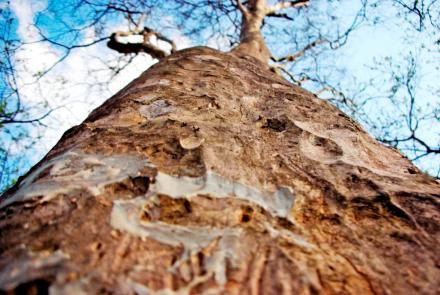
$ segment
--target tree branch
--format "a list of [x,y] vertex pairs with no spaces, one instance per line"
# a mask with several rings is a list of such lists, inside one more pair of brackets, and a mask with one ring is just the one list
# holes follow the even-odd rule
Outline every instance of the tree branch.
[[27,123],[32,123],[39,122],[50,115],[53,111],[57,110],[59,107],[50,110],[44,114],[37,118],[33,119],[23,119],[25,120],[10,118],[0,120],[0,127],[3,125],[8,124]]
[[[137,31],[123,32],[116,32],[111,35],[108,43],[107,44],[108,47],[120,53],[127,54],[133,53],[137,54],[141,52],[146,53],[150,55],[154,58],[160,59],[170,54],[166,52],[166,51],[151,43],[150,37],[154,36],[158,39],[166,42],[171,45],[171,53],[176,52],[176,47],[174,42],[161,34],[145,26],[142,31],[138,32]],[[121,42],[120,37],[136,36],[136,35],[144,37],[142,42],[132,43],[126,42],[128,43]]]
[[295,53],[294,54],[279,58],[271,57],[271,59],[275,62],[281,62],[286,61],[291,62],[295,61],[299,58],[303,56],[307,51],[321,44],[326,43],[330,43],[328,40],[324,39],[319,39],[310,43],[301,50]]
[[295,20],[287,14],[285,13],[277,13],[273,12],[275,13],[270,13],[265,16],[269,17],[282,18],[292,21]]
[[247,9],[241,2],[241,0],[236,0],[234,1],[236,5],[236,6],[238,9],[243,15],[244,16],[248,14],[249,13]]
[[294,1],[290,1],[278,3],[272,6],[266,8],[266,15],[274,14],[276,12],[283,9],[297,7],[301,7],[306,6],[309,4],[310,0],[298,0]]

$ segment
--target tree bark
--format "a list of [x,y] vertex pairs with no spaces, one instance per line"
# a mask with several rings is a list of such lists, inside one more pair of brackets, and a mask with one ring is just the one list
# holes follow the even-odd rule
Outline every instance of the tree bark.
[[384,146],[373,139],[356,123],[333,106],[270,72],[264,64],[239,52],[224,54],[209,48],[194,48],[175,53],[154,66],[93,112],[84,123],[69,130],[51,152],[2,198],[0,213],[0,293],[83,294],[111,293],[116,294],[438,294],[440,273],[440,184],[419,171],[396,150]]

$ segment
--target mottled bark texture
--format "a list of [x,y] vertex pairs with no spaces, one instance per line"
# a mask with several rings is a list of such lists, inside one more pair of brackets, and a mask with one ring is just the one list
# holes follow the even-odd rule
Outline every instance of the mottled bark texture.
[[193,48],[166,57],[93,112],[84,123],[69,130],[52,151],[2,198],[0,213],[0,290],[12,293],[36,292],[56,294],[413,294],[439,294],[440,236],[439,183],[419,171],[397,151],[377,143],[357,124],[330,104],[280,78],[255,59],[205,48]]
[[247,5],[242,4],[240,0],[235,0],[242,17],[240,35],[240,44],[232,50],[240,54],[245,54],[253,57],[264,63],[267,63],[271,57],[271,53],[267,47],[262,34],[261,29],[264,19],[269,12],[269,8],[267,5],[266,0],[253,0],[247,1]]

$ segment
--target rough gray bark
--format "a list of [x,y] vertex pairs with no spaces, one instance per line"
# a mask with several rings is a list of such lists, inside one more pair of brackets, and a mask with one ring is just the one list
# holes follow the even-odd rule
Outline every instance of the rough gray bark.
[[11,293],[92,294],[104,293],[121,294],[439,294],[440,236],[439,183],[419,171],[397,151],[379,144],[349,118],[331,105],[275,75],[256,59],[237,53],[226,54],[207,48],[194,48],[173,54],[154,66],[92,113],[84,123],[68,131],[53,150],[2,198],[0,213],[0,290]]

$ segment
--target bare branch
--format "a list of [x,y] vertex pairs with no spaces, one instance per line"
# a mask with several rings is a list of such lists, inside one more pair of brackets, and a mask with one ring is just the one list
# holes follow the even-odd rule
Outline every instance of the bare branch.
[[306,6],[309,4],[310,0],[297,0],[295,1],[291,1],[281,2],[269,7],[267,7],[266,11],[266,15],[274,14],[276,12],[283,9],[290,8],[296,8]]
[[140,17],[136,25],[136,29],[134,29],[138,32],[140,32],[142,29],[145,19],[145,14],[143,13]]
[[243,16],[247,15],[249,13],[247,9],[241,2],[241,0],[234,0],[234,2],[239,11],[243,14]]
[[56,108],[54,108],[47,112],[43,115],[37,118],[33,119],[27,119],[23,120],[10,118],[6,119],[0,121],[0,126],[7,124],[11,124],[26,123],[34,123],[39,122],[50,115]]
[[[135,53],[136,54],[143,52],[148,54],[155,58],[160,59],[170,54],[166,52],[166,51],[151,43],[150,37],[154,36],[158,39],[166,42],[171,45],[171,53],[175,51],[176,49],[175,43],[161,34],[145,26],[141,32],[132,31],[128,32],[116,32],[112,34],[108,43],[107,44],[108,47],[120,53],[127,54]],[[129,42],[125,43],[120,40],[120,36],[121,37],[137,36],[135,35],[142,36],[143,40],[142,42],[133,43]]]
[[294,54],[279,58],[278,59],[274,57],[270,58],[275,62],[284,62],[282,61],[293,62],[297,60],[297,59],[303,56],[309,50],[319,45],[326,43],[330,43],[331,42],[325,39],[319,39],[310,43],[301,50],[295,53]]
[[268,17],[282,18],[286,19],[290,21],[291,21],[295,20],[287,14],[285,13],[274,13],[276,12],[265,15]]

